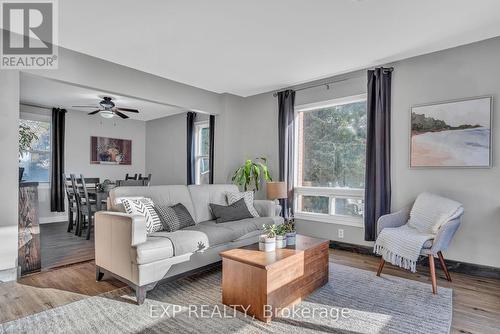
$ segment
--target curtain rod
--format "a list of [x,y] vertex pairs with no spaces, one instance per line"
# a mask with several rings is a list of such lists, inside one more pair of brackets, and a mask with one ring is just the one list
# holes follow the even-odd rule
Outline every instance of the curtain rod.
[[[327,89],[330,89],[330,85],[337,83],[342,82],[349,80],[364,77],[362,75],[358,75],[358,76],[349,77],[330,81],[328,82],[320,83],[303,87],[294,90],[295,92],[309,89],[322,86],[326,86]],[[274,98],[278,96],[278,93],[283,92],[292,88],[287,88],[274,92],[273,94]],[[383,68],[385,72],[386,71],[391,72],[393,71],[393,67],[388,67],[390,68]]]

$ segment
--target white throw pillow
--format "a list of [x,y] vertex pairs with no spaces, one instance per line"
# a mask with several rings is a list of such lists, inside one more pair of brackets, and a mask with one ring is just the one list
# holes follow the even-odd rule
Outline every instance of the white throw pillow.
[[146,229],[148,234],[150,233],[157,232],[163,230],[163,226],[159,217],[157,213],[154,208],[154,202],[149,198],[131,199],[133,198],[122,198],[121,202],[124,206],[126,213],[131,214],[144,216],[146,223]]
[[131,196],[129,197],[116,197],[114,201],[114,205],[124,204],[123,203],[124,198],[125,199],[132,200],[137,200],[142,199],[145,197],[143,196]]
[[254,202],[254,194],[251,190],[246,192],[228,192],[226,193],[228,204],[229,205],[231,205],[244,197],[244,201],[250,213],[253,217],[260,217],[258,213],[253,204]]

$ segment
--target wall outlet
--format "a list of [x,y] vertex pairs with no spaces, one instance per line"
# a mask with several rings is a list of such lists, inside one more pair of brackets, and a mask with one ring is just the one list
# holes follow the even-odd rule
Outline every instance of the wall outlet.
[[338,237],[341,239],[345,238],[344,237],[344,229],[338,229]]

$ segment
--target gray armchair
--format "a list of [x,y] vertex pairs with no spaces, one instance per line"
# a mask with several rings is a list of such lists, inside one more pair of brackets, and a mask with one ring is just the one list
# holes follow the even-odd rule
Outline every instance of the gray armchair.
[[[447,249],[451,241],[461,222],[461,218],[463,214],[463,209],[461,209],[445,223],[440,228],[436,235],[435,239],[427,241],[423,246],[420,255],[428,257],[432,284],[432,290],[435,295],[437,292],[437,283],[435,269],[434,258],[437,257],[444,272],[447,280],[451,282],[451,277],[446,266],[442,252]],[[377,236],[384,228],[393,227],[400,227],[408,222],[412,205],[409,205],[394,213],[388,214],[380,217],[377,223]],[[386,261],[382,257],[377,271],[377,275],[379,277]]]

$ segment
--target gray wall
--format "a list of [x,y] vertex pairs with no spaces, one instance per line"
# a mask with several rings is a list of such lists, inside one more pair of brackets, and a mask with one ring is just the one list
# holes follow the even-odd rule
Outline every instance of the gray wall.
[[152,185],[178,184],[186,184],[187,180],[187,163],[186,158],[187,154],[186,133],[186,113],[174,115],[146,122],[146,167],[147,173],[152,173]]
[[[80,111],[68,110],[66,117],[65,160],[65,171],[67,175],[73,173],[77,175],[83,174],[87,177],[98,177],[102,180],[106,179],[115,180],[124,179],[126,173],[132,174],[139,173],[145,174],[145,134],[146,122],[131,119],[123,120],[119,118],[105,119],[97,115],[91,117]],[[132,165],[99,165],[90,163],[90,136],[99,136],[132,140]],[[67,220],[67,213],[55,213],[50,211],[50,183],[39,183],[39,205],[40,223],[54,222]],[[23,105],[19,109],[23,115],[40,114],[50,115],[50,110]]]
[[[26,71],[33,74],[65,82],[109,92],[113,94],[135,97],[140,97],[147,100],[164,103],[179,107],[185,110],[193,110],[216,114],[220,113],[222,109],[222,95],[166,79],[63,48],[59,48],[59,68],[55,70],[40,70]],[[4,272],[8,271],[8,280],[16,277],[11,275],[17,264],[17,236],[18,158],[17,154],[18,146],[19,90],[19,72],[10,70],[0,70],[0,140],[3,156],[3,160],[0,166],[0,177],[2,188],[2,192],[0,196],[0,211],[2,215],[0,222],[0,280],[5,279]]]
[[19,71],[5,71],[0,70],[0,145],[2,152],[2,161],[0,164],[0,182],[1,188],[0,201],[0,281],[15,279],[16,274],[17,260],[17,233],[18,211],[18,130],[19,108]]
[[[466,208],[463,223],[446,255],[450,259],[472,263],[500,267],[498,239],[500,232],[500,170],[499,166],[500,136],[494,135],[500,127],[500,117],[496,117],[500,88],[500,69],[498,62],[500,51],[500,37],[394,63],[392,113],[392,163],[393,211],[412,201],[421,191],[429,191],[461,201]],[[409,112],[410,105],[475,96],[480,95],[494,95],[493,148],[493,169],[423,169],[417,170],[408,168]],[[226,148],[225,164],[227,173],[245,157],[260,154],[269,154],[274,176],[277,168],[277,102],[271,92],[247,98],[231,110],[232,133],[226,141],[231,146]],[[329,91],[323,87],[297,92],[296,105],[366,92],[366,74],[362,71],[339,77],[352,77],[353,79],[334,84]],[[356,244],[372,245],[363,240],[363,228],[307,221],[298,221],[298,232]],[[339,228],[344,229],[344,239],[337,238]]]

